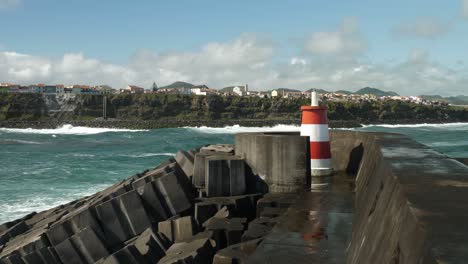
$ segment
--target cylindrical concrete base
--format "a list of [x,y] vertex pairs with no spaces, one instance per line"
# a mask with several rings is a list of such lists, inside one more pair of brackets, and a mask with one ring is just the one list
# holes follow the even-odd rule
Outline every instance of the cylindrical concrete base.
[[244,158],[255,174],[259,175],[269,187],[269,192],[291,192],[306,191],[310,187],[309,138],[293,132],[284,132],[282,133],[244,133],[236,134],[235,139],[235,154]]

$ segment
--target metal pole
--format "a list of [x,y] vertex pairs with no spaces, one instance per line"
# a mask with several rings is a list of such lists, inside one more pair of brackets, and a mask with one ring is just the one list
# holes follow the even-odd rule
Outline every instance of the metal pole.
[[103,119],[106,120],[107,118],[107,97],[105,94],[103,97]]

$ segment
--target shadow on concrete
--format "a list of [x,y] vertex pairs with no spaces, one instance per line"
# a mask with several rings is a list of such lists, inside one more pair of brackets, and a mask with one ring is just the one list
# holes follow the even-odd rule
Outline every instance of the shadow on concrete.
[[348,164],[346,168],[346,173],[353,176],[357,175],[361,162],[363,156],[364,150],[363,144],[361,143],[360,145],[352,149],[349,155],[349,159]]

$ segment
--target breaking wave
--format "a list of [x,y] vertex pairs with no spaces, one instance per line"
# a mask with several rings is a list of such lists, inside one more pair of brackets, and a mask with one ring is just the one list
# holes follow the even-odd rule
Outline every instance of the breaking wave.
[[271,127],[248,127],[236,125],[228,126],[221,128],[201,126],[202,127],[185,127],[183,128],[203,133],[214,134],[231,134],[245,132],[287,132],[296,131],[294,132],[300,131],[300,125],[278,125]]
[[137,130],[127,129],[105,128],[101,128],[73,126],[69,124],[67,124],[55,129],[35,129],[29,128],[25,129],[9,128],[0,128],[0,131],[10,133],[38,134],[62,135],[90,135],[103,133],[114,132],[132,132],[149,131],[147,130]]
[[459,122],[457,123],[447,123],[435,124],[431,123],[413,124],[380,124],[362,125],[362,128],[382,127],[389,128],[412,128],[427,127],[431,127],[435,128],[439,127],[443,128],[447,128],[454,127],[452,128],[461,127],[468,127],[468,123],[463,123]]

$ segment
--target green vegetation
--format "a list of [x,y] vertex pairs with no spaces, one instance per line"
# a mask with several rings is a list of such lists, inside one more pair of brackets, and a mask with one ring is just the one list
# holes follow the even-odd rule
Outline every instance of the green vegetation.
[[[256,97],[191,96],[172,94],[118,94],[107,96],[108,104],[107,117],[122,120],[136,120],[143,121],[158,120],[175,122],[179,121],[228,120],[300,120],[300,106],[309,104],[309,99],[262,98]],[[468,109],[460,107],[423,105],[399,101],[387,100],[388,101],[338,102],[327,102],[329,120],[355,121],[362,123],[392,123],[407,122],[411,123],[432,122],[453,122],[468,121]],[[15,94],[0,94],[0,121],[17,121],[24,120],[28,121],[47,120],[91,120],[102,116],[102,103],[103,97],[99,95],[77,95],[75,99],[66,104],[72,104],[72,111],[60,113],[48,111],[47,103],[43,96],[35,94]]]

